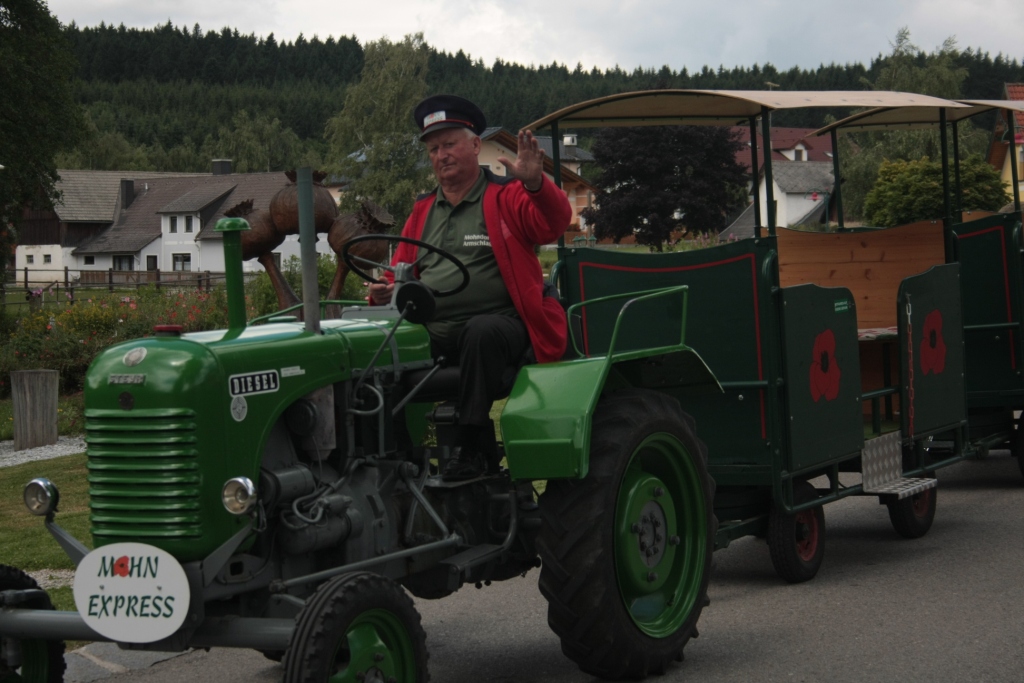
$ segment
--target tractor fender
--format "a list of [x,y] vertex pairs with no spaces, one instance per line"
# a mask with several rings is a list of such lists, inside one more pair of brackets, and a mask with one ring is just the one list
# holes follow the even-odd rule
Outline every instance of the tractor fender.
[[722,391],[717,379],[697,353],[688,347],[669,348],[527,366],[521,369],[502,413],[500,423],[508,466],[513,480],[584,478],[588,474],[592,417],[602,393],[626,387],[647,388],[670,393],[674,396]]

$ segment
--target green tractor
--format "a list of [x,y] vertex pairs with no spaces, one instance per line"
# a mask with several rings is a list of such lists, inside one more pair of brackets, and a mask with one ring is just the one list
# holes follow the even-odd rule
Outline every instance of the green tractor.
[[[704,362],[684,342],[687,288],[673,287],[585,302],[618,310],[606,351],[556,363],[509,368],[508,394],[491,471],[471,481],[445,482],[438,474],[449,454],[457,410],[458,369],[434,362],[425,328],[436,295],[413,277],[411,264],[398,264],[394,302],[381,308],[347,301],[339,318],[321,321],[315,286],[306,288],[301,321],[288,315],[245,321],[238,232],[248,227],[242,219],[224,219],[216,228],[224,234],[230,321],[228,330],[183,334],[175,326],[161,326],[153,336],[108,347],[91,365],[85,389],[92,551],[55,524],[59,495],[53,482],[36,478],[25,488],[25,500],[76,564],[76,612],[53,611],[47,596],[23,571],[0,565],[0,680],[53,683],[63,679],[63,640],[107,640],[132,649],[171,651],[210,646],[254,648],[283,663],[284,681],[420,682],[428,679],[425,633],[407,591],[421,598],[443,598],[465,585],[512,579],[540,566],[539,585],[564,652],[585,671],[605,678],[642,677],[680,659],[705,605],[716,524],[706,451],[678,399],[722,390]],[[307,169],[302,169],[299,189],[305,266],[314,244]],[[619,330],[655,322],[647,347],[617,345]],[[348,265],[366,271],[369,265],[346,253]],[[570,319],[586,317],[584,304],[577,305]]]

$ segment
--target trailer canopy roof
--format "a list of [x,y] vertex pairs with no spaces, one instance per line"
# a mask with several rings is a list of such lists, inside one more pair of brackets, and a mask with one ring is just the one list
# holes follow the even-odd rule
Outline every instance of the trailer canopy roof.
[[940,123],[940,110],[945,109],[947,122],[961,121],[995,109],[1006,109],[1024,112],[1024,101],[1004,100],[958,100],[939,106],[917,107],[879,107],[852,115],[816,131],[814,135],[822,135],[838,129],[847,132],[896,130],[931,128]]
[[890,109],[900,107],[968,107],[958,103],[918,94],[882,91],[771,91],[707,90],[652,90],[617,94],[583,102],[559,110],[525,126],[528,130],[538,130],[556,123],[576,128],[597,127],[688,124],[693,125],[734,125],[759,115],[764,111],[820,107],[865,107]]

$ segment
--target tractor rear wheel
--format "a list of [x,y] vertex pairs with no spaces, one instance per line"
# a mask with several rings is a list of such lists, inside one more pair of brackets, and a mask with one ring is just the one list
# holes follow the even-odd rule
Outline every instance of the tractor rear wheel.
[[937,489],[934,487],[903,499],[887,502],[887,506],[890,520],[895,530],[904,538],[913,539],[922,537],[930,530],[935,516],[937,501]]
[[[819,506],[790,515],[773,503],[769,516],[768,542],[772,563],[778,575],[789,583],[798,583],[810,580],[816,575],[823,561],[825,545],[825,523],[823,507]],[[816,496],[814,488],[807,482],[794,482],[794,501],[798,504],[812,501]]]
[[322,585],[298,615],[294,634],[284,657],[284,683],[348,683],[365,682],[426,683],[428,679],[425,634],[412,601],[398,585],[382,576],[366,572],[340,575]]
[[550,480],[540,500],[543,524],[538,541],[542,567],[538,586],[549,603],[548,622],[561,641],[563,652],[586,672],[604,678],[638,678],[663,671],[671,661],[682,659],[684,645],[697,634],[696,623],[708,602],[707,591],[716,525],[713,509],[714,483],[707,473],[706,446],[695,437],[693,420],[684,413],[676,400],[651,390],[627,389],[603,397],[593,417],[589,472],[583,480]]
[[[33,639],[26,639],[18,641],[11,641],[17,643],[16,654],[4,648],[0,653],[0,680],[9,679],[23,683],[59,683],[63,680],[65,668],[64,654],[65,646],[64,641]],[[0,591],[39,589],[35,580],[21,570],[0,563]],[[49,597],[44,594],[37,600],[32,601],[24,606],[38,609],[53,609]],[[16,656],[17,660],[11,661]]]

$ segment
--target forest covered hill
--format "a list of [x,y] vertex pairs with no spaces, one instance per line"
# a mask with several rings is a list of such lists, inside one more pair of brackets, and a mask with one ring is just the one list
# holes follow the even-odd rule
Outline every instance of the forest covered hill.
[[[297,39],[291,42],[240,34],[237,30],[202,31],[198,25],[190,29],[169,24],[145,30],[111,26],[63,28],[80,65],[74,94],[88,113],[93,136],[75,153],[59,160],[64,167],[169,170],[208,170],[210,157],[228,154],[244,139],[276,138],[277,149],[249,170],[275,170],[300,163],[318,164],[325,154],[324,126],[343,107],[346,88],[359,80],[363,62],[363,47],[354,37]],[[656,69],[586,69],[581,65],[525,66],[498,60],[488,65],[461,52],[453,54],[430,48],[428,91],[458,94],[476,101],[488,115],[489,123],[513,130],[547,113],[577,101],[618,92],[656,88],[764,89],[769,81],[786,90],[867,90],[885,65],[883,54],[865,64],[824,64],[816,68],[780,71],[770,64],[728,68],[666,66]],[[1001,99],[1003,83],[1024,81],[1024,66],[1015,58],[971,48],[957,52],[955,65],[967,70],[961,97]],[[817,127],[828,112],[804,111],[776,114],[775,125]]]

